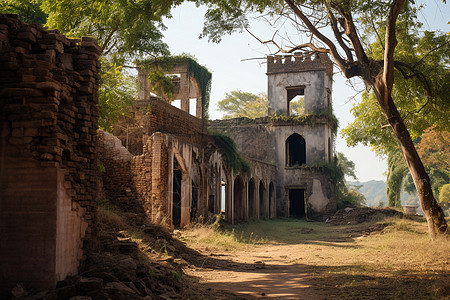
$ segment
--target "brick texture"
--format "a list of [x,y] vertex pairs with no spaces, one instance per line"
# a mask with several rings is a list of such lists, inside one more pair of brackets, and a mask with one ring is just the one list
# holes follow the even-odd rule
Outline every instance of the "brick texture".
[[[0,149],[0,180],[1,215],[0,220],[2,245],[0,249],[2,293],[17,281],[42,288],[53,286],[57,280],[76,271],[82,254],[83,241],[87,241],[91,234],[93,221],[95,217],[98,174],[96,147],[96,135],[98,115],[97,98],[100,48],[92,38],[68,39],[55,30],[46,30],[39,26],[24,24],[14,15],[0,15],[0,124],[1,128]],[[38,258],[42,255],[48,257],[33,264],[24,263],[28,257]],[[27,221],[22,223],[15,222],[18,217]],[[35,239],[28,239],[30,234],[36,234]],[[12,235],[13,231],[20,233],[17,237]],[[73,217],[74,222],[67,223]],[[38,270],[45,270],[44,274]]]

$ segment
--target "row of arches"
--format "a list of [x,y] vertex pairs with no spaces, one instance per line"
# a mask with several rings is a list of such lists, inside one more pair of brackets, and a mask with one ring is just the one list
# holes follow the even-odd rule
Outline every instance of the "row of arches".
[[267,188],[263,181],[252,178],[246,183],[242,176],[237,176],[234,181],[233,198],[232,197],[233,205],[233,221],[241,221],[249,219],[258,219],[274,217],[275,211],[275,191],[273,182],[269,183]]

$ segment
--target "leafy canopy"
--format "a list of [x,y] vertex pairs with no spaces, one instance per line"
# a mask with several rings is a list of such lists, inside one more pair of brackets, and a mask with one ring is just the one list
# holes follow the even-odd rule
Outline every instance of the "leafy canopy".
[[164,1],[146,0],[95,0],[91,1],[79,0],[39,0],[42,4],[42,8],[49,16],[46,25],[50,28],[56,28],[70,37],[91,36],[97,40],[103,51],[103,55],[111,54],[132,56],[137,55],[143,55],[168,54],[167,45],[163,43],[161,30],[165,28],[162,22],[163,16],[170,16],[171,7],[182,2],[181,0]]
[[17,14],[22,21],[28,23],[35,23],[41,25],[45,24],[47,19],[47,15],[40,7],[40,0],[2,0],[0,3],[0,12],[4,13],[8,13]]
[[[415,66],[416,72],[420,72],[421,75],[414,76],[399,64],[395,77],[392,93],[396,105],[410,133],[413,140],[417,139],[428,127],[435,126],[438,131],[450,129],[450,120],[447,115],[450,108],[450,96],[448,92],[450,88],[450,35],[437,32],[426,31],[422,33],[418,32],[421,24],[411,18],[408,22],[401,23],[397,32],[398,43],[395,58],[398,62],[404,62]],[[391,127],[382,125],[387,123],[378,105],[375,94],[370,89],[363,92],[361,102],[354,105],[351,111],[356,119],[341,131],[349,146],[354,146],[359,143],[371,146],[376,153],[384,155],[396,149],[398,145]],[[376,59],[382,59],[384,51],[382,41],[377,41],[368,47],[368,53]],[[380,28],[380,36],[384,29]],[[412,30],[410,26],[414,26]]]
[[252,119],[267,116],[268,102],[266,94],[262,93],[258,95],[251,93],[247,92],[243,92],[238,90],[239,91],[233,91],[226,93],[225,98],[218,102],[218,110],[224,112],[225,114],[223,118],[228,119],[243,117]]

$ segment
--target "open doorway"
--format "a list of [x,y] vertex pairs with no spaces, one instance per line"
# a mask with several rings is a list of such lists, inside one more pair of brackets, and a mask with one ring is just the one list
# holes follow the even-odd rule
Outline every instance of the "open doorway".
[[245,208],[244,204],[245,196],[244,197],[245,187],[243,181],[239,175],[235,180],[234,183],[234,196],[233,194],[234,208],[233,212],[234,214],[234,221],[240,221],[245,220],[244,216],[245,214],[244,210]]
[[220,211],[223,215],[226,211],[226,184],[223,180],[221,183],[221,189],[220,206]]
[[304,197],[305,191],[304,189],[289,189],[289,216],[292,217],[298,218],[302,218],[306,216],[305,201]]
[[172,200],[173,198],[172,209],[172,222],[173,224],[176,228],[180,227],[181,221],[181,189],[182,173],[181,168],[176,159],[174,160],[173,181],[173,195]]
[[249,218],[255,218],[256,214],[255,215],[256,207],[256,200],[255,202],[256,190],[255,181],[253,178],[249,181],[248,188],[248,202]]
[[259,209],[260,207],[259,214],[259,218],[263,218],[266,217],[266,213],[265,196],[265,190],[264,185],[262,181],[260,181],[259,188]]

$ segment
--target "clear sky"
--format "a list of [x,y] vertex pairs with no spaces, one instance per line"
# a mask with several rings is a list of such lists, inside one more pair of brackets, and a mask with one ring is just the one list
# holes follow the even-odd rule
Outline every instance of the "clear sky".
[[[252,59],[255,58],[263,58],[270,53],[268,49],[248,33],[235,33],[230,36],[225,36],[220,44],[209,43],[206,39],[199,39],[203,24],[203,17],[206,9],[202,7],[198,8],[192,3],[186,3],[172,10],[172,18],[164,21],[168,29],[164,32],[165,40],[172,54],[188,53],[196,57],[198,62],[208,68],[213,74],[210,106],[209,113],[212,120],[221,118],[221,113],[216,110],[217,102],[224,98],[225,93],[235,90],[240,90],[254,93],[267,92],[267,84],[265,59]],[[387,167],[386,161],[375,156],[369,148],[361,145],[356,147],[347,147],[345,141],[338,135],[335,147],[337,152],[343,152],[347,158],[353,161],[356,166],[356,174],[359,181],[380,180],[385,180],[385,174]],[[335,73],[333,87],[333,103],[334,113],[339,118],[340,130],[353,120],[350,110],[353,104],[360,99],[356,90],[349,86],[344,77],[339,73]],[[441,0],[428,0],[426,9],[424,11],[424,29],[433,29],[438,28],[444,31],[449,31],[448,23],[450,15],[449,5],[443,5]],[[251,22],[251,28],[253,33],[263,40],[271,39],[272,32],[263,22]]]

